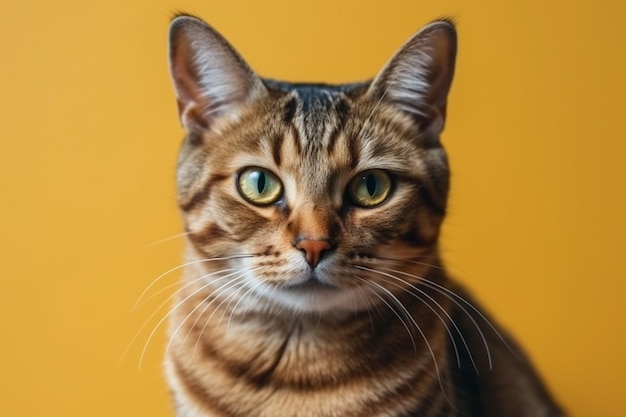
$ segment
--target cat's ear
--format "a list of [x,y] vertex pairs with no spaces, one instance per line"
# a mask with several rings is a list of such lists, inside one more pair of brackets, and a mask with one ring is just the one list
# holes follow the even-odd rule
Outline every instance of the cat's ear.
[[179,16],[172,21],[169,34],[169,51],[170,69],[177,97],[180,121],[188,132],[201,133],[211,128],[216,119],[223,116],[237,118],[242,106],[267,93],[261,80],[250,68],[231,45],[216,31],[200,19],[189,16]]
[[447,96],[453,79],[456,51],[456,33],[453,23],[449,21],[436,21],[426,26],[405,43],[395,55],[389,61],[373,81],[367,93],[371,99],[388,103],[412,116],[418,123],[424,135],[432,140],[436,140],[443,129],[446,113]]

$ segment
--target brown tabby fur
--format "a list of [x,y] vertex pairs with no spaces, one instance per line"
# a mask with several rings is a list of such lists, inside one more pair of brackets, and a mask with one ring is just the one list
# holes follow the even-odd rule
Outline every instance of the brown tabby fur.
[[[446,275],[439,255],[437,239],[445,211],[449,174],[439,136],[445,120],[447,97],[454,69],[457,36],[451,21],[433,22],[408,41],[372,82],[337,86],[280,83],[258,77],[219,34],[197,18],[181,15],[173,21],[170,34],[171,68],[182,122],[188,134],[180,154],[178,173],[179,200],[187,231],[186,268],[171,318],[170,342],[166,356],[166,371],[180,417],[241,417],[486,416],[533,417],[562,415],[521,351],[478,308],[472,298]],[[284,185],[282,198],[264,207],[247,202],[236,189],[237,177],[245,167],[262,167],[274,173]],[[394,188],[385,202],[372,208],[359,208],[346,197],[346,186],[358,173],[376,168],[390,173]],[[318,262],[305,259],[314,249],[303,249],[299,242],[322,242]]]

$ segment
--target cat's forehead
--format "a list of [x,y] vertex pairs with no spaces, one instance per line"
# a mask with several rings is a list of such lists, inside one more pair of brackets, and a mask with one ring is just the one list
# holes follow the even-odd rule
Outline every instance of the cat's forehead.
[[293,124],[297,125],[301,134],[301,147],[333,146],[328,142],[333,140],[332,135],[345,126],[347,119],[352,115],[352,98],[366,87],[368,83],[335,85],[304,83],[290,83],[266,80],[266,84],[269,89],[281,92],[283,96],[283,103],[280,118],[286,126]]
[[[346,171],[356,171],[373,168],[389,169],[399,171],[416,168],[406,165],[409,160],[412,165],[419,164],[421,149],[418,130],[413,122],[407,117],[381,103],[363,99],[363,92],[367,89],[368,83],[336,85],[314,84],[292,84],[268,80],[268,87],[278,93],[256,107],[219,142],[227,151],[222,155],[237,165],[256,165],[281,171],[292,171],[301,176],[315,171],[317,178]],[[232,140],[234,147],[228,145]]]

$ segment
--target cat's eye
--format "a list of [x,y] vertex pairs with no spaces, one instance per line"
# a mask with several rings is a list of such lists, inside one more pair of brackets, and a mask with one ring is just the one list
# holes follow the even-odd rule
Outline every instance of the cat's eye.
[[391,192],[392,186],[392,182],[388,173],[382,170],[376,169],[361,172],[350,181],[347,191],[349,199],[357,206],[367,208],[374,207],[382,203],[387,199]]
[[277,176],[268,170],[256,167],[249,167],[240,172],[237,179],[238,190],[242,197],[252,204],[261,205],[267,205],[275,203],[282,197],[283,187]]

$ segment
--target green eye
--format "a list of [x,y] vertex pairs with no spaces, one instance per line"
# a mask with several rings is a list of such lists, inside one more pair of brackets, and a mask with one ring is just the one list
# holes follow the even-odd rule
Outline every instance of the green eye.
[[374,169],[362,172],[353,178],[348,186],[348,195],[352,202],[357,206],[365,208],[370,208],[378,205],[384,202],[391,192],[392,184],[390,176],[383,170]]
[[253,167],[244,169],[239,175],[237,181],[239,191],[243,198],[253,204],[260,205],[268,205],[276,202],[282,197],[283,187],[278,177],[266,169]]

